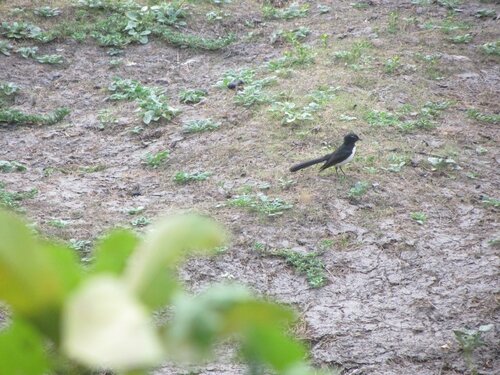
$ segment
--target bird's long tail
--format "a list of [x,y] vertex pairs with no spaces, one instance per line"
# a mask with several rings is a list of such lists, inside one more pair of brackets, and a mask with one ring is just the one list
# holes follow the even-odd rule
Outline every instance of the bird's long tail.
[[327,160],[327,156],[323,156],[323,157],[300,163],[293,166],[290,169],[291,172],[295,172],[297,171],[308,167],[325,161]]

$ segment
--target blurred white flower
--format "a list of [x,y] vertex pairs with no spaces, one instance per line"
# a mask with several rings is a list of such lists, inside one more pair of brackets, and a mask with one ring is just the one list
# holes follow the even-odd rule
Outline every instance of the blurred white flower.
[[120,371],[147,367],[159,364],[163,356],[162,345],[147,311],[141,304],[122,280],[111,276],[99,276],[90,279],[68,300],[63,313],[63,336],[62,341],[63,349],[69,357],[91,368],[102,368]]

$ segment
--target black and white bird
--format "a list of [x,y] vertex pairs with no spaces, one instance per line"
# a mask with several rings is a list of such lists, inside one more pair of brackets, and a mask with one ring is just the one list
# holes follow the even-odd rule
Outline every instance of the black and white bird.
[[320,169],[320,171],[333,166],[335,167],[336,173],[338,176],[338,168],[345,176],[345,174],[341,167],[346,164],[352,161],[354,157],[356,151],[356,147],[355,143],[360,139],[357,135],[353,133],[348,133],[344,138],[344,143],[336,150],[332,153],[319,158],[297,164],[291,167],[289,171],[294,172],[306,168],[310,166],[324,162]]

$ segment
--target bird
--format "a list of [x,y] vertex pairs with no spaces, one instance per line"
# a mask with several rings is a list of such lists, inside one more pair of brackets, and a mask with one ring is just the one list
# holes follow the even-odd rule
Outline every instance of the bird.
[[238,91],[245,83],[243,80],[239,79],[236,79],[229,83],[228,83],[227,87],[232,90],[234,90]]
[[338,177],[338,168],[345,176],[345,172],[340,168],[353,160],[356,150],[355,142],[362,140],[354,133],[350,133],[345,135],[343,144],[336,150],[332,153],[319,158],[297,164],[291,167],[290,170],[291,172],[295,172],[313,165],[325,162],[320,168],[320,172],[327,168],[334,166]]

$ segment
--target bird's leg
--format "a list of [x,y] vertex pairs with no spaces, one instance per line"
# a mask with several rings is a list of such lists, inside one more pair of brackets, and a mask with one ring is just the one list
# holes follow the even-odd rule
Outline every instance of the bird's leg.
[[346,176],[346,174],[345,173],[341,167],[339,167],[344,176]]
[[336,166],[335,169],[337,178],[339,176],[338,173],[338,169]]

